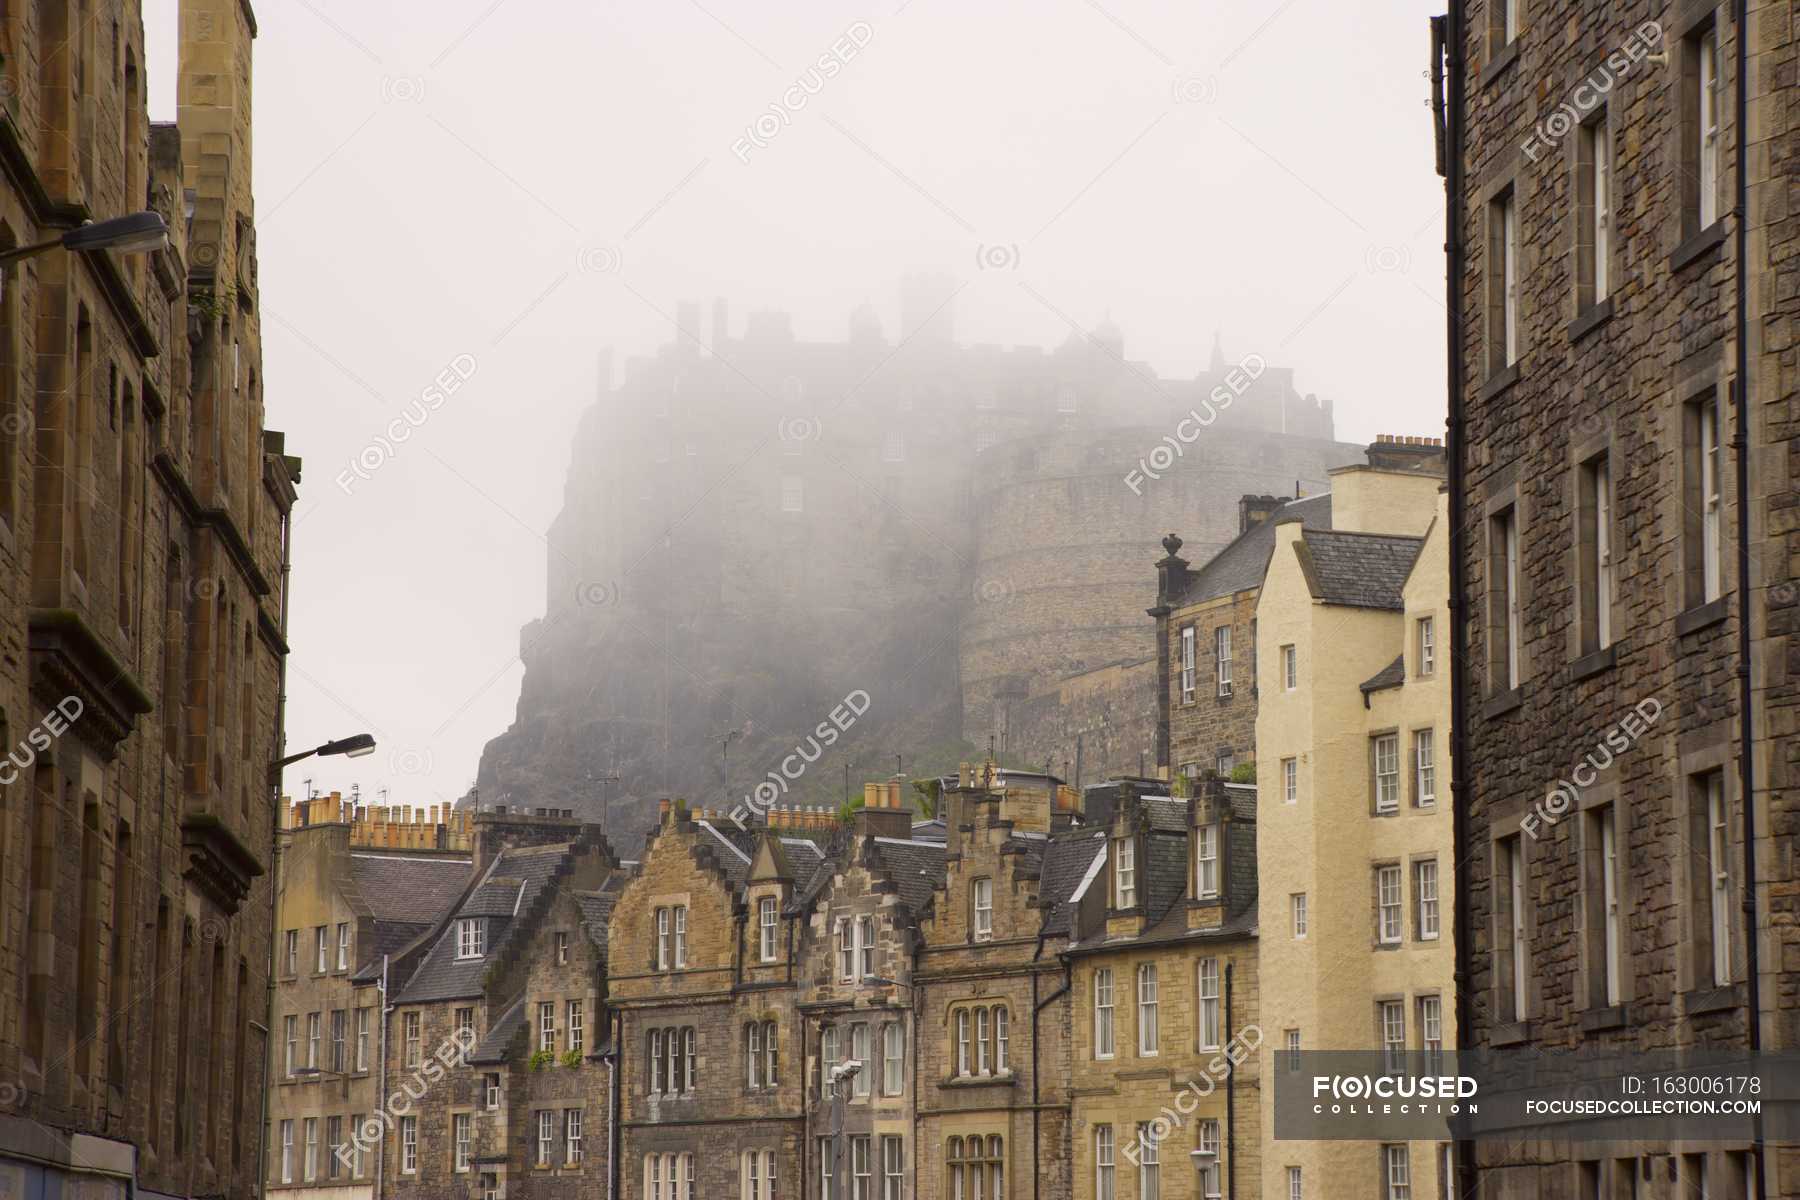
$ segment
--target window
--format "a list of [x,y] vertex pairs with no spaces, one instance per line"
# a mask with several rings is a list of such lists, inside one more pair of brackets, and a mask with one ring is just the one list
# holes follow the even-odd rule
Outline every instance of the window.
[[340,1176],[343,1163],[338,1152],[343,1144],[342,1139],[343,1117],[333,1116],[326,1118],[326,1135],[325,1152],[326,1175],[328,1179],[336,1179]]
[[292,1183],[293,1177],[294,1130],[292,1119],[283,1119],[280,1123],[281,1153],[280,1177],[282,1183]]
[[1733,888],[1731,861],[1731,840],[1722,769],[1698,777],[1694,783],[1694,814],[1690,824],[1690,844],[1706,846],[1705,860],[1696,862],[1691,885],[1695,912],[1693,927],[1696,940],[1701,942],[1695,976],[1697,986],[1723,986],[1733,981],[1730,926]]
[[1128,836],[1114,840],[1115,862],[1115,908],[1126,909],[1136,907],[1135,870],[1135,844],[1132,837]]
[[1526,1019],[1529,953],[1526,929],[1524,861],[1521,835],[1515,834],[1495,841],[1495,880],[1498,983],[1500,994],[1500,1019],[1504,1022],[1516,1022]]
[[472,1116],[467,1113],[454,1113],[452,1117],[453,1145],[453,1172],[467,1172],[470,1168],[472,1133]]
[[554,934],[554,946],[555,962],[559,965],[566,965],[569,960],[569,939],[567,933],[559,931]]
[[1282,760],[1282,773],[1283,799],[1285,804],[1296,804],[1298,788],[1297,782],[1298,770],[1296,757]]
[[1282,667],[1282,674],[1284,690],[1293,691],[1297,689],[1297,648],[1293,645],[1285,645],[1280,648]]
[[762,1022],[752,1022],[746,1026],[745,1039],[746,1085],[749,1090],[759,1090],[762,1086],[761,1078],[762,1070]]
[[1219,829],[1217,825],[1206,825],[1199,828],[1197,832],[1195,889],[1197,898],[1202,899],[1216,898],[1219,893]]
[[883,1181],[882,1200],[902,1200],[905,1173],[903,1147],[903,1139],[899,1136],[888,1135],[882,1138]]
[[673,965],[672,946],[672,917],[671,910],[667,908],[659,908],[655,910],[656,944],[655,967],[660,970],[667,970]]
[[1297,1072],[1301,1066],[1301,1034],[1299,1029],[1287,1029],[1285,1033],[1285,1044],[1288,1060],[1288,1070]]
[[498,1175],[494,1173],[484,1173],[480,1176],[481,1190],[481,1200],[499,1200]]
[[321,1038],[322,1013],[315,1012],[307,1015],[307,1034],[306,1065],[308,1069],[316,1069],[319,1065],[319,1053]]
[[1157,969],[1154,964],[1142,964],[1137,969],[1138,1009],[1138,1052],[1142,1057],[1158,1054],[1158,990]]
[[1490,203],[1488,220],[1487,329],[1489,374],[1494,374],[1514,365],[1519,357],[1519,234],[1515,193],[1509,188]]
[[[817,1160],[820,1165],[820,1200],[831,1200],[835,1195],[833,1175],[833,1162],[837,1151],[834,1138],[828,1137],[817,1138]],[[960,1144],[960,1139],[952,1139]],[[654,1200],[653,1196],[647,1200]]]
[[1219,1161],[1220,1141],[1220,1125],[1216,1119],[1203,1119],[1199,1122],[1198,1135],[1198,1180],[1201,1195],[1207,1200],[1220,1200],[1222,1169]]
[[966,1076],[972,1074],[971,1059],[971,1040],[970,1033],[972,1021],[970,1010],[965,1008],[958,1011],[956,1015],[957,1057],[957,1075]]
[[1180,633],[1181,669],[1180,676],[1181,698],[1184,703],[1190,703],[1195,699],[1197,662],[1196,645],[1196,631],[1194,625],[1183,626]]
[[850,1200],[871,1200],[872,1179],[871,1170],[871,1135],[854,1135],[849,1138],[851,1177],[852,1186]]
[[485,1107],[491,1111],[499,1110],[501,1098],[501,1076],[497,1073],[487,1073],[484,1077]]
[[1582,127],[1579,136],[1577,163],[1578,226],[1577,307],[1584,309],[1605,299],[1609,293],[1610,249],[1612,239],[1611,152],[1610,122],[1603,108],[1597,117]]
[[416,1173],[418,1164],[417,1116],[401,1116],[400,1121],[401,1165],[401,1173]]
[[687,966],[687,907],[683,905],[674,907],[674,957],[673,964],[677,969]]
[[1399,944],[1402,940],[1402,879],[1400,865],[1383,865],[1376,869],[1376,891],[1378,938],[1380,945]]
[[1413,863],[1413,883],[1415,902],[1415,923],[1416,937],[1421,940],[1433,940],[1438,938],[1440,928],[1438,886],[1438,865],[1435,859],[1424,859]]
[[743,1153],[742,1158],[743,1185],[742,1192],[744,1200],[774,1200],[776,1180],[776,1159],[774,1150],[751,1150]]
[[566,1162],[571,1165],[580,1164],[583,1160],[582,1135],[582,1114],[579,1108],[564,1109],[565,1154]]
[[1688,138],[1688,157],[1693,167],[1695,193],[1690,210],[1693,214],[1692,227],[1684,232],[1691,234],[1707,228],[1719,219],[1718,202],[1721,155],[1719,62],[1717,29],[1710,26],[1690,41],[1694,84],[1692,106],[1689,111],[1692,131]]
[[1429,1058],[1429,1069],[1433,1074],[1441,1072],[1443,1050],[1442,1027],[1442,1000],[1438,995],[1423,996],[1418,1000],[1421,1046]]
[[340,923],[337,927],[337,952],[336,969],[340,971],[348,970],[350,963],[351,927],[350,923]]
[[1286,1171],[1288,1200],[1303,1200],[1302,1168],[1298,1166],[1287,1166]]
[[1004,1006],[994,1008],[995,1067],[996,1071],[1003,1074],[1009,1070],[1008,1013]]
[[366,1072],[369,1068],[370,1030],[370,1008],[364,1007],[356,1010],[356,1042],[355,1069],[359,1072]]
[[1685,505],[1686,513],[1687,602],[1690,607],[1717,599],[1722,595],[1723,543],[1721,479],[1723,465],[1720,435],[1720,406],[1715,396],[1710,395],[1688,406],[1687,423],[1690,431]]
[[1403,1144],[1383,1146],[1386,1200],[1410,1200],[1411,1195],[1408,1156],[1408,1147]]
[[294,1015],[284,1016],[285,1072],[286,1076],[293,1076],[297,1067],[298,1041],[298,1017]]
[[674,1095],[694,1089],[696,1077],[696,1036],[693,1026],[648,1030],[646,1082],[649,1094]]
[[1137,1129],[1138,1151],[1138,1200],[1160,1200],[1160,1179],[1159,1140],[1148,1123],[1139,1125]]
[[284,932],[284,952],[285,974],[290,977],[298,975],[297,957],[298,951],[298,930],[291,929]]
[[1406,1038],[1405,1027],[1405,1006],[1401,1000],[1380,1001],[1377,1006],[1379,1030],[1382,1042],[1384,1071],[1390,1074],[1401,1073],[1405,1067]]
[[317,1177],[318,1155],[319,1146],[318,1139],[318,1118],[309,1116],[303,1120],[304,1136],[304,1155],[303,1164],[304,1180],[311,1181]]
[[459,1034],[466,1036],[469,1044],[473,1043],[474,1021],[474,1007],[460,1007],[455,1010],[453,1018],[455,1028]]
[[836,929],[838,972],[840,980],[847,982],[854,980],[855,959],[850,920],[846,918],[839,918],[836,923]]
[[784,476],[781,481],[781,511],[788,513],[800,513],[804,511],[804,489],[803,480],[797,476]]
[[535,1163],[539,1166],[549,1166],[552,1160],[555,1130],[554,1113],[546,1108],[536,1112],[536,1124],[537,1130]]
[[539,1050],[545,1052],[554,1052],[556,1048],[556,1007],[553,1001],[539,1002]]
[[762,897],[759,902],[759,958],[763,963],[776,961],[776,939],[778,908],[778,900],[773,897]]
[[853,1078],[853,1094],[858,1100],[870,1096],[873,1070],[871,1032],[868,1023],[857,1023],[851,1027],[851,1058],[862,1067]]
[[1416,673],[1421,676],[1432,676],[1435,672],[1435,645],[1434,622],[1432,617],[1422,617],[1416,621]]
[[903,1026],[897,1022],[890,1022],[883,1026],[882,1039],[883,1046],[882,1067],[882,1095],[897,1096],[902,1094],[904,1078],[905,1035]]
[[1216,1048],[1220,1043],[1221,1030],[1220,975],[1218,960],[1212,957],[1205,957],[1200,960],[1198,967],[1199,1026],[1198,1030],[1199,1044],[1202,1049]]
[[1378,813],[1390,813],[1398,810],[1400,797],[1399,744],[1398,734],[1384,734],[1372,738],[1372,749],[1374,768],[1374,811]]
[[973,925],[974,935],[977,940],[986,940],[992,937],[993,900],[992,893],[992,880],[988,878],[975,879],[972,884],[973,898]]
[[1095,1125],[1094,1130],[1095,1200],[1116,1200],[1115,1167],[1115,1145],[1112,1125]]
[[776,1022],[771,1020],[764,1023],[763,1036],[764,1070],[763,1075],[765,1086],[772,1088],[778,1087],[778,1028]]
[[986,1075],[991,1074],[991,1024],[990,1011],[985,1008],[975,1009],[975,1032],[976,1066],[977,1074]]
[[1581,492],[1579,508],[1578,559],[1580,610],[1580,639],[1583,652],[1588,654],[1612,644],[1612,611],[1614,599],[1614,570],[1611,527],[1612,521],[1612,481],[1608,457],[1602,454],[1583,465],[1580,472]]
[[1094,972],[1094,1051],[1096,1059],[1111,1059],[1115,1052],[1114,1021],[1114,976],[1111,968],[1100,968]]
[[1414,730],[1413,738],[1414,760],[1414,804],[1424,808],[1435,804],[1435,746],[1434,729]]
[[328,926],[320,925],[315,928],[315,974],[325,974],[328,970]]
[[1222,751],[1215,758],[1215,773],[1222,778],[1229,778],[1235,765],[1235,757],[1232,751]]
[[821,1032],[820,1050],[821,1072],[821,1092],[826,1095],[835,1096],[837,1092],[837,1085],[833,1075],[841,1059],[839,1044],[839,1029],[835,1026],[827,1026]]
[[1215,647],[1217,696],[1228,697],[1232,695],[1232,650],[1231,627],[1227,625],[1215,628]]
[[1490,665],[1491,676],[1504,685],[1498,690],[1510,690],[1519,686],[1522,676],[1520,654],[1521,630],[1519,556],[1519,534],[1516,509],[1507,508],[1490,519],[1490,597],[1489,620],[1492,643]]
[[566,1017],[568,1032],[568,1051],[579,1052],[584,1049],[584,1001],[580,999],[571,999],[566,1002]]
[[1290,906],[1292,926],[1292,937],[1296,939],[1304,939],[1307,935],[1307,893],[1292,893],[1290,897]]
[[331,1056],[331,1069],[338,1074],[344,1073],[346,1064],[346,1010],[334,1010],[330,1015]]

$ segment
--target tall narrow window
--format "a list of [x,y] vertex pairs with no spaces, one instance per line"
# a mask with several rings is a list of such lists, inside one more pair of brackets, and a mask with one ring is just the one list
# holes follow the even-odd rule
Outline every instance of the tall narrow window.
[[1701,601],[1711,601],[1722,595],[1722,451],[1720,437],[1720,407],[1716,399],[1709,398],[1698,405],[1699,448],[1699,509],[1701,516]]
[[1394,1074],[1404,1070],[1406,1043],[1404,1002],[1396,1000],[1378,1002],[1378,1016],[1383,1052],[1383,1066],[1386,1073]]
[[1113,1126],[1098,1123],[1094,1128],[1095,1200],[1116,1200],[1115,1169],[1115,1147]]
[[1488,209],[1488,255],[1486,271],[1486,309],[1487,368],[1491,376],[1517,363],[1519,347],[1519,237],[1515,194],[1510,188],[1490,202]]
[[835,925],[837,962],[840,981],[848,982],[854,979],[855,958],[852,927],[849,918],[839,918]]
[[1298,940],[1307,937],[1308,920],[1307,893],[1292,893],[1290,897],[1292,936]]
[[1432,617],[1422,617],[1417,620],[1416,653],[1417,674],[1421,676],[1432,676],[1435,672],[1435,636],[1434,621]]
[[1282,776],[1283,796],[1284,804],[1297,804],[1297,778],[1298,774],[1297,759],[1293,758],[1282,759]]
[[1138,1145],[1138,1200],[1160,1200],[1160,1173],[1159,1140],[1150,1124],[1140,1124],[1137,1131]]
[[861,1067],[853,1079],[853,1095],[859,1099],[867,1098],[871,1093],[874,1068],[870,1027],[865,1021],[852,1026],[851,1049],[852,1057]]
[[973,880],[973,925],[974,935],[977,940],[985,940],[991,938],[993,930],[992,926],[993,912],[992,880],[987,878]]
[[1217,694],[1221,697],[1232,696],[1233,677],[1232,668],[1232,646],[1231,627],[1228,625],[1215,628],[1215,649]]
[[658,970],[667,970],[673,965],[671,936],[672,922],[671,910],[667,908],[658,908],[655,912],[656,942],[655,965]]
[[539,1051],[554,1052],[556,1048],[556,1007],[553,1001],[545,1001],[539,1003]]
[[536,1166],[547,1166],[551,1164],[555,1137],[554,1113],[548,1109],[540,1109],[536,1114],[537,1135],[536,1144]]
[[1374,766],[1374,810],[1379,813],[1390,813],[1398,810],[1400,797],[1399,739],[1397,734],[1387,734],[1374,737],[1372,750]]
[[1138,1053],[1144,1057],[1158,1054],[1158,988],[1157,969],[1154,964],[1142,964],[1137,969],[1138,1007]]
[[1135,868],[1135,841],[1130,835],[1114,840],[1115,908],[1126,909],[1136,907]]
[[351,925],[347,922],[338,924],[337,967],[339,971],[348,970],[350,963]]
[[1697,139],[1697,219],[1699,229],[1705,229],[1719,219],[1718,200],[1721,156],[1719,62],[1717,29],[1709,28],[1698,38],[1696,135]]
[[1499,686],[1494,690],[1505,691],[1518,687],[1521,680],[1520,544],[1516,509],[1509,507],[1495,514],[1489,521],[1489,569],[1490,573],[1488,622],[1491,642],[1489,664],[1491,677]]
[[453,1171],[459,1173],[470,1171],[472,1144],[472,1115],[468,1113],[453,1113],[452,1118]]
[[294,1135],[293,1119],[284,1119],[279,1122],[280,1142],[280,1178],[283,1183],[293,1183]]
[[309,1116],[303,1120],[304,1142],[303,1176],[308,1182],[317,1178],[318,1154],[319,1147],[318,1136],[318,1118]]
[[1114,1013],[1114,976],[1111,968],[1101,968],[1096,970],[1094,977],[1094,1050],[1096,1059],[1111,1059],[1115,1054]]
[[1423,859],[1413,863],[1413,879],[1415,902],[1415,923],[1416,937],[1421,940],[1434,940],[1439,937],[1440,927],[1438,884],[1438,865],[1436,859]]
[[[904,1180],[906,1176],[902,1136],[887,1135],[882,1138],[883,1181],[882,1200],[902,1200]],[[773,1165],[773,1152],[769,1152],[771,1169]]]
[[408,1174],[415,1173],[418,1168],[418,1142],[417,1117],[409,1115],[400,1117],[401,1171]]
[[566,1021],[568,1033],[568,1051],[578,1053],[584,1049],[584,1001],[580,999],[571,999],[566,1002]]
[[1383,1146],[1385,1177],[1385,1200],[1411,1200],[1410,1168],[1408,1158],[1408,1147],[1403,1144]]
[[902,1093],[904,1078],[905,1030],[899,1022],[890,1022],[883,1026],[882,1093],[887,1096],[897,1096]]
[[1722,986],[1732,981],[1730,930],[1732,881],[1730,859],[1731,848],[1722,772],[1716,771],[1704,776],[1709,877],[1708,900],[1708,929],[1711,953],[1712,982],[1716,986]]
[[958,1010],[956,1015],[957,1055],[957,1075],[967,1076],[972,1073],[971,1054],[971,1017],[970,1010],[964,1008]]
[[857,949],[859,961],[858,968],[861,977],[866,979],[875,976],[875,922],[873,916],[864,915],[857,918]]
[[1614,804],[1595,807],[1586,814],[1587,859],[1583,871],[1588,973],[1587,1002],[1596,1006],[1615,1006],[1622,1003],[1622,949],[1620,941],[1620,923],[1617,825]]
[[1198,899],[1216,898],[1219,893],[1219,826],[1208,824],[1200,827],[1197,831],[1195,893]]
[[991,1073],[990,1046],[990,1010],[984,1007],[976,1010],[975,1015],[977,1074],[986,1075]]
[[1577,164],[1578,208],[1579,217],[1578,305],[1583,308],[1599,303],[1609,295],[1612,230],[1611,129],[1607,114],[1603,110],[1596,118],[1582,127],[1579,136]]
[[1431,728],[1414,731],[1414,804],[1423,807],[1435,804],[1436,797],[1435,784],[1435,743],[1434,732]]
[[1297,648],[1293,645],[1285,645],[1280,648],[1282,667],[1282,674],[1284,690],[1293,691],[1297,689]]
[[1220,1008],[1220,973],[1218,959],[1206,956],[1200,960],[1198,967],[1198,992],[1199,1010],[1198,1035],[1200,1049],[1216,1048],[1220,1043],[1221,1033]]
[[677,969],[687,966],[687,907],[682,905],[674,907],[674,965]]
[[1612,538],[1613,485],[1608,456],[1601,455],[1584,465],[1581,472],[1583,493],[1580,506],[1582,525],[1579,536],[1580,593],[1582,602],[1581,640],[1584,652],[1599,651],[1612,643],[1612,614],[1615,586]]
[[1403,887],[1401,867],[1395,863],[1378,867],[1376,871],[1376,894],[1378,941],[1384,945],[1397,945],[1403,940],[1402,903],[1402,891]]
[[1198,1183],[1203,1200],[1220,1200],[1223,1171],[1220,1159],[1220,1125],[1216,1119],[1203,1119],[1199,1122],[1198,1137]]
[[1527,1007],[1529,955],[1525,905],[1525,866],[1521,836],[1515,834],[1495,841],[1495,893],[1497,900],[1495,919],[1498,937],[1497,972],[1501,1019],[1504,1023],[1526,1020]]
[[1190,702],[1194,699],[1196,688],[1196,673],[1197,663],[1195,626],[1189,625],[1183,627],[1180,632],[1181,666],[1180,679],[1182,702]]
[[1429,1057],[1428,1070],[1433,1074],[1441,1073],[1443,1045],[1442,1026],[1442,997],[1434,995],[1419,998],[1419,1015],[1421,1047]]
[[570,1165],[579,1165],[583,1159],[582,1132],[582,1114],[579,1108],[564,1109],[565,1160]]
[[776,958],[776,938],[778,911],[778,903],[775,897],[765,897],[759,900],[759,957],[762,962],[773,962]]

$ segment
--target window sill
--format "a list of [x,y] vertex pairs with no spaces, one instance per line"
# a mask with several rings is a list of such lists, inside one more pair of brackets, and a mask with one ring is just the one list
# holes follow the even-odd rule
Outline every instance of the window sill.
[[1723,595],[1714,600],[1692,607],[1677,615],[1675,622],[1675,631],[1678,637],[1687,635],[1723,621],[1728,614],[1728,597]]
[[1624,1028],[1630,1023],[1629,1007],[1626,1003],[1612,1006],[1588,1009],[1579,1014],[1580,1027],[1584,1033],[1592,1033],[1615,1029]]
[[1494,719],[1519,709],[1523,702],[1523,685],[1490,696],[1482,705],[1481,713],[1482,719]]
[[1609,296],[1599,302],[1588,306],[1581,310],[1567,328],[1567,336],[1571,343],[1577,342],[1586,335],[1610,320],[1614,312],[1613,298]]
[[1669,267],[1671,273],[1679,272],[1722,244],[1726,240],[1726,220],[1720,218],[1680,243],[1670,254]]
[[1013,1073],[1008,1071],[1000,1074],[985,1075],[953,1076],[943,1079],[939,1085],[948,1088],[1013,1087],[1017,1081]]
[[1478,390],[1477,401],[1484,402],[1490,400],[1502,393],[1518,381],[1520,373],[1519,361],[1515,360],[1504,368],[1491,372]]
[[1688,1015],[1693,1015],[1732,1010],[1743,1006],[1743,997],[1739,988],[1735,983],[1724,986],[1691,990],[1682,994],[1684,1012]]
[[1479,86],[1485,89],[1517,62],[1520,55],[1520,39],[1515,38],[1491,56],[1488,62],[1482,69],[1480,75]]
[[1488,1042],[1489,1047],[1508,1047],[1524,1044],[1530,1039],[1531,1031],[1529,1020],[1496,1026],[1489,1035]]
[[1577,682],[1594,676],[1614,667],[1616,663],[1617,652],[1615,643],[1585,655],[1572,662],[1570,669],[1571,682]]

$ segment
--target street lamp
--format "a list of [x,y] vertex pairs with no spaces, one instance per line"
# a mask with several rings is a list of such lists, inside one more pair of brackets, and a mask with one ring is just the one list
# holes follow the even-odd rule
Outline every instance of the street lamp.
[[167,245],[168,229],[161,215],[153,211],[144,211],[102,221],[86,223],[68,230],[53,239],[0,252],[1,266],[61,247],[77,253],[109,249],[124,253],[151,251]]
[[373,753],[376,748],[376,741],[372,735],[364,733],[322,744],[316,748],[290,755],[270,765],[270,778],[272,783],[279,782],[280,773],[286,766],[313,756],[332,756],[361,757]]

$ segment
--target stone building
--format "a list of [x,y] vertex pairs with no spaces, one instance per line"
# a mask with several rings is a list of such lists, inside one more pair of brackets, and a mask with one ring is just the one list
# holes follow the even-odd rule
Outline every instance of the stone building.
[[[1262,805],[1258,824],[1262,1061],[1266,1071],[1283,1071],[1289,1051],[1381,1048],[1395,1056],[1455,1048],[1453,951],[1447,917],[1455,868],[1448,788],[1450,727],[1448,667],[1440,648],[1447,619],[1448,512],[1436,451],[1413,471],[1348,466],[1333,473],[1330,528],[1314,527],[1286,509],[1273,519],[1273,548],[1256,607],[1261,693],[1256,732]],[[1276,1140],[1273,1088],[1264,1095],[1262,1195],[1444,1196],[1447,1140],[1392,1143]]]
[[[248,1197],[259,1188],[275,828],[269,765],[281,757],[289,522],[300,466],[265,427],[250,130],[252,7],[243,0],[182,0],[176,125],[150,125],[146,106],[145,29],[137,0],[47,0],[0,9],[0,255],[24,249],[0,265],[0,742],[11,751],[0,778],[0,1191]],[[76,225],[151,209],[168,224],[169,242],[148,252],[66,251],[57,240]]]
[[[947,296],[911,289],[898,338],[861,312],[842,341],[798,338],[786,314],[758,313],[734,327],[721,301],[704,329],[698,305],[681,306],[677,342],[604,376],[599,398],[577,428],[563,506],[549,534],[547,612],[520,633],[525,675],[514,726],[487,746],[478,778],[481,795],[526,805],[599,806],[603,792],[619,810],[615,829],[649,828],[657,796],[738,797],[753,789],[850,689],[884,680],[872,706],[793,799],[805,803],[849,801],[835,791],[844,760],[880,743],[939,751],[913,773],[945,770],[993,741],[1001,759],[1051,771],[1081,765],[1088,780],[1141,771],[1154,748],[1153,635],[1140,615],[1154,597],[1140,566],[1161,530],[1181,525],[1193,548],[1211,552],[1238,532],[1228,507],[1239,494],[1323,486],[1328,468],[1356,459],[1356,448],[1334,441],[1331,403],[1297,391],[1292,369],[1216,353],[1204,371],[1172,379],[1127,356],[1123,335],[1107,325],[1050,349],[957,344]],[[684,672],[665,672],[659,654],[668,643],[686,646]],[[683,753],[685,747],[728,739],[729,761]]]
[[[1458,939],[1466,951],[1464,1044],[1570,1054],[1643,1047],[1793,1051],[1800,1040],[1794,772],[1796,581],[1794,319],[1800,305],[1791,147],[1799,120],[1790,3],[1488,2],[1454,6],[1443,24],[1448,97],[1440,163],[1448,171],[1453,625],[1447,642],[1460,706],[1457,805],[1468,813],[1459,835]],[[1483,1196],[1800,1196],[1800,1148],[1787,1144],[1586,1141],[1561,1136],[1476,1144],[1467,1163]]]
[[1072,1015],[1070,1156],[1072,1196],[1205,1197],[1257,1195],[1263,1150],[1260,1104],[1256,787],[1223,782],[1208,774],[1192,782],[1193,798],[1173,797],[1124,786],[1107,810],[1091,803],[1086,815],[1096,823],[1078,835],[1097,851],[1069,897]]
[[[456,832],[423,813],[420,821],[390,821],[384,808],[372,813],[335,794],[289,805],[277,845],[276,952],[268,1114],[271,1142],[266,1188],[288,1200],[371,1200],[374,1194],[375,1148],[360,1132],[364,1122],[382,1110],[382,1009],[385,996],[402,988],[421,954],[407,954],[461,897],[471,881],[472,860],[466,849],[436,849]],[[466,823],[466,814],[449,813],[454,823]],[[421,843],[430,848],[400,848],[399,843]]]
[[380,1031],[385,1053],[384,1108],[369,1118],[376,1136],[375,1194],[383,1200],[569,1200],[604,1192],[613,1166],[608,1146],[617,1063],[607,1057],[607,919],[620,891],[620,867],[597,829],[565,813],[526,814],[496,811],[475,813],[473,879],[426,933],[402,951],[405,985],[388,984],[391,1008]]

